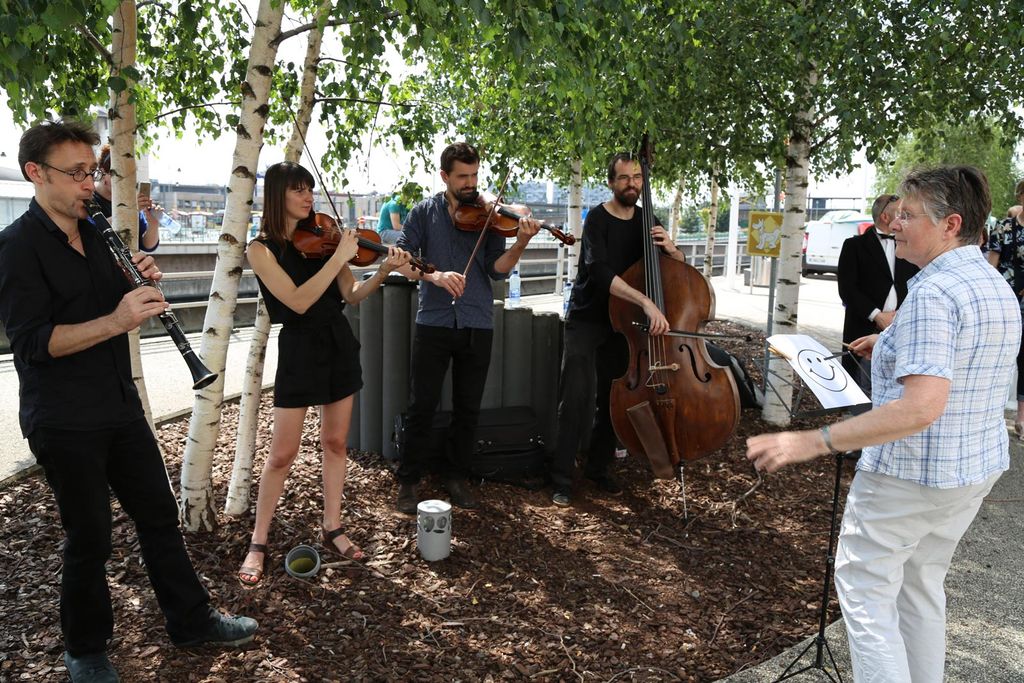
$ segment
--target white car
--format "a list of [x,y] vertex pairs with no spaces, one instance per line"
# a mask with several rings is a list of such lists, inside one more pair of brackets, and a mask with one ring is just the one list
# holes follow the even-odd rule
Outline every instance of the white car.
[[818,273],[836,273],[840,254],[843,242],[850,237],[862,234],[873,225],[872,216],[855,211],[844,210],[827,212],[820,220],[809,222],[805,229],[803,250],[802,275]]

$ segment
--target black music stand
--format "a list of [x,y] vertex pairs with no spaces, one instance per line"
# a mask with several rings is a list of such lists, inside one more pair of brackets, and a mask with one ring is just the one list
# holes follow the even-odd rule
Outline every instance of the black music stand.
[[[797,676],[811,670],[820,670],[830,681],[842,683],[842,677],[825,635],[827,624],[827,614],[834,569],[837,538],[837,517],[841,484],[842,465],[845,459],[855,460],[859,455],[859,451],[854,452],[840,452],[835,454],[835,471],[828,543],[817,634],[799,653],[778,678],[774,679],[773,683],[777,683]],[[766,363],[767,373],[765,383],[779,398],[781,403],[785,404],[777,389],[768,378],[768,374],[781,382],[794,387],[797,391],[792,405],[799,407],[805,387],[803,383],[797,384],[769,369]],[[864,404],[853,404],[846,406],[800,412],[787,405],[787,411],[792,418],[816,417],[850,410]],[[815,654],[812,662],[798,669],[793,670],[813,646]],[[825,658],[827,652],[834,674],[827,668]],[[864,373],[858,363],[858,371]]]

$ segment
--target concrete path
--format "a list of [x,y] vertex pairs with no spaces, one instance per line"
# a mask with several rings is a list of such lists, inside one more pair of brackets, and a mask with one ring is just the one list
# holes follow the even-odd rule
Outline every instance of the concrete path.
[[[187,366],[168,337],[162,336],[143,340],[141,344],[141,354],[151,408],[156,421],[160,422],[190,411],[193,406],[194,393],[191,388],[192,380]],[[0,355],[0,434],[5,435],[0,441],[0,488],[8,481],[30,473],[35,464],[26,440],[22,438],[18,418],[18,380],[11,354]],[[225,396],[236,396],[241,392],[243,374],[251,336],[251,327],[234,332],[230,341],[225,382]],[[277,362],[276,326],[272,331],[267,350],[264,373],[264,386],[272,385]],[[187,335],[197,354],[200,346],[199,335]]]

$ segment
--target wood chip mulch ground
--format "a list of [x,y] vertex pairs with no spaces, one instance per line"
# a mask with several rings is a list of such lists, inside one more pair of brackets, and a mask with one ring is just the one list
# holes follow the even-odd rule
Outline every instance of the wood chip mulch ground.
[[[387,463],[375,453],[351,452],[343,516],[349,535],[369,554],[364,564],[338,562],[333,557],[314,580],[297,580],[283,572],[283,554],[297,543],[318,543],[321,497],[317,418],[309,414],[301,453],[288,482],[272,530],[269,572],[260,587],[246,591],[235,579],[251,531],[252,512],[239,519],[220,514],[216,531],[186,535],[191,554],[217,607],[257,618],[261,626],[256,642],[237,651],[179,651],[171,645],[149,586],[131,522],[114,502],[114,552],[107,569],[115,608],[116,634],[109,652],[124,681],[714,681],[771,657],[816,631],[829,521],[834,464],[827,458],[765,477],[762,482],[743,456],[746,436],[771,430],[756,410],[744,410],[737,434],[720,452],[685,466],[685,501],[678,481],[653,481],[645,462],[629,456],[615,466],[626,493],[610,499],[583,483],[569,510],[551,505],[550,493],[485,482],[476,490],[484,505],[477,511],[454,510],[452,556],[430,564],[417,554],[415,521],[392,511],[397,488]],[[65,681],[58,608],[62,534],[51,492],[38,475],[0,491],[0,681]],[[214,474],[218,506],[222,506],[234,453],[237,403],[225,407]],[[188,422],[185,418],[158,428],[172,482],[177,486]],[[758,381],[763,337],[722,344],[744,359]],[[270,440],[271,396],[265,395],[255,468],[260,468]],[[834,418],[795,421],[794,426],[808,428]],[[445,497],[434,481],[423,492],[432,497]],[[739,330],[718,322],[717,331]]]

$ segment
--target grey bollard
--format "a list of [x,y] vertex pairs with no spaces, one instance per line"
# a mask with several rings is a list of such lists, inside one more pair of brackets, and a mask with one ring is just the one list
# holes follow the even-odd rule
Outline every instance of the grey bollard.
[[492,363],[502,363],[502,407],[515,406],[532,406],[532,394],[531,390],[532,376],[530,369],[534,361],[533,354],[533,338],[532,311],[527,308],[506,308],[504,312],[503,351],[500,357],[492,358]]
[[481,404],[481,409],[498,408],[502,407],[503,364],[501,360],[504,349],[504,302],[495,300],[493,304],[493,320],[494,326],[490,362]]
[[382,452],[381,434],[382,380],[382,338],[383,296],[369,296],[360,303],[360,330],[359,340],[361,345],[360,356],[362,370],[363,386],[358,396],[360,405],[360,432],[359,449],[378,453]]
[[396,416],[407,408],[410,382],[410,353],[409,310],[410,300],[408,293],[411,283],[402,276],[389,276],[382,289],[383,306],[382,371],[382,421],[381,425],[382,453],[387,460],[394,460],[397,456],[392,438]]
[[535,313],[532,318],[532,343],[533,357],[531,370],[532,380],[532,395],[530,403],[537,417],[543,438],[548,450],[555,446],[561,354],[560,332],[562,325],[560,317],[556,312]]
[[[353,402],[353,405],[349,431],[347,439],[347,448],[359,450],[360,446],[360,402],[358,394],[356,398]],[[359,307],[355,306],[345,305],[344,313],[349,322],[356,339],[360,339],[360,324]],[[359,361],[362,363],[362,356]]]

